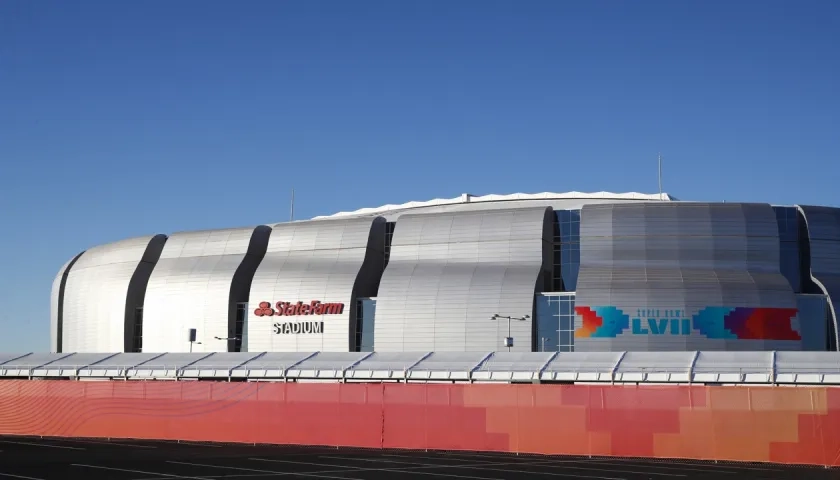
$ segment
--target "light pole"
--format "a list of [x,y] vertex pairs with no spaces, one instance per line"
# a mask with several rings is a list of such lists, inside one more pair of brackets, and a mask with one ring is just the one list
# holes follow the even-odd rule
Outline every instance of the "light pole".
[[498,314],[494,314],[491,318],[493,320],[503,319],[507,319],[508,323],[508,335],[505,339],[505,346],[507,346],[510,352],[513,345],[513,338],[511,335],[511,321],[514,320],[520,321],[524,321],[530,318],[529,314],[522,317],[503,316]]
[[189,352],[192,353],[193,349],[193,344],[195,343],[200,345],[202,343],[196,341],[197,339],[197,330],[194,328],[190,328],[188,331],[188,339],[190,346]]
[[[238,337],[224,337],[214,336],[214,339],[217,340],[222,341],[226,341],[230,342],[231,341],[235,341],[233,342],[240,340],[240,338]],[[233,350],[235,351],[235,342],[233,346]]]

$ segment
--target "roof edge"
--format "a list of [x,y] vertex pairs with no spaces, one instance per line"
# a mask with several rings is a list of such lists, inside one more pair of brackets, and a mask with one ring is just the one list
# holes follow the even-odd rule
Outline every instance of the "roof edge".
[[427,201],[413,201],[400,204],[389,204],[378,207],[364,208],[351,211],[344,211],[329,215],[315,216],[312,220],[355,216],[372,215],[386,212],[418,208],[469,203],[539,200],[588,199],[618,200],[667,201],[675,201],[679,200],[667,193],[657,194],[648,194],[636,192],[617,193],[604,191],[590,193],[573,191],[561,193],[547,192],[530,194],[524,193],[502,194],[491,194],[480,196],[476,196],[469,194],[463,194],[457,197],[444,199],[440,198]]

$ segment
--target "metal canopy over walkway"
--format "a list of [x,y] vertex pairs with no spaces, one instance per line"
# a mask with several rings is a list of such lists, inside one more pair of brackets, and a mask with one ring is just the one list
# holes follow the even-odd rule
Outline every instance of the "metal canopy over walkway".
[[314,352],[166,353],[122,353],[0,354],[0,378],[66,378],[82,380],[168,380],[403,382],[599,383],[766,384],[840,385],[840,352],[583,352],[561,353],[542,352],[526,353],[496,352],[418,352],[414,353]]

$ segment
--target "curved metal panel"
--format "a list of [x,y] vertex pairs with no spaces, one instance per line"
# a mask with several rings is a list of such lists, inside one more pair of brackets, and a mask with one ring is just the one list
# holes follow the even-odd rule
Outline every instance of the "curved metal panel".
[[273,226],[266,254],[255,274],[251,289],[247,325],[247,351],[320,351],[345,352],[353,349],[356,335],[356,298],[375,296],[384,263],[385,220],[380,217],[282,223]]
[[576,299],[575,351],[689,350],[789,350],[802,348],[796,317],[796,299],[789,283],[780,272],[778,227],[772,207],[764,204],[662,203],[587,205],[581,210],[581,260]]
[[[396,226],[388,265],[385,270],[377,297],[375,328],[375,351],[492,351],[505,349],[504,340],[508,335],[508,319],[492,320],[495,314],[514,317],[533,316],[534,293],[542,290],[545,272],[552,269],[553,214],[550,207],[437,214],[413,214],[400,216]],[[513,351],[532,351],[532,319],[510,322],[510,336],[515,337]]]
[[833,324],[834,348],[840,348],[840,331],[838,331],[838,315],[840,315],[840,264],[840,208],[836,208],[816,206],[796,206],[804,217],[809,239],[808,243],[810,266],[810,278],[822,291],[827,296]]
[[50,352],[55,353],[60,353],[62,345],[61,336],[62,338],[63,316],[63,304],[65,287],[68,274],[73,265],[84,252],[81,252],[66,262],[60,269],[53,282],[51,290],[51,303],[50,334],[51,338],[50,345]]
[[[183,232],[171,235],[151,275],[146,292],[143,314],[143,352],[186,352],[192,350],[196,352],[224,352],[229,350],[235,330],[236,306],[237,302],[246,302],[253,272],[264,254],[270,232],[267,226],[245,228]],[[196,328],[197,343],[192,346],[188,340],[188,330]]]
[[133,321],[133,312],[142,306],[142,294],[138,295],[138,290],[144,287],[155,258],[166,241],[165,234],[132,238],[92,248],[81,255],[69,271],[65,284],[62,314],[62,352],[122,352],[134,333],[125,327]]

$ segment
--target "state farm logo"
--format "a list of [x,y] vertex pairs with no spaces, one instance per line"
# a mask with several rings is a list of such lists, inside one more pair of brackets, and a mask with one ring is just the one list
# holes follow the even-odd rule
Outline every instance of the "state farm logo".
[[295,303],[279,301],[272,307],[270,302],[264,301],[259,303],[259,308],[255,309],[254,314],[259,317],[268,316],[298,316],[321,315],[329,315],[342,314],[344,309],[344,303],[324,303],[314,300],[308,303],[298,302]]

